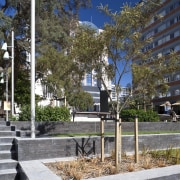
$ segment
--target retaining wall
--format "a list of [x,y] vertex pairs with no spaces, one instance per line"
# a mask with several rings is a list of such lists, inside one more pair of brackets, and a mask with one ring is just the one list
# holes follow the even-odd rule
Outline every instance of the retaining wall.
[[[14,142],[15,144],[17,155],[17,160],[20,161],[43,159],[69,157],[84,155],[95,155],[100,154],[101,150],[101,138],[96,136],[88,137],[83,137],[49,138],[37,138],[33,139],[29,138],[16,138]],[[180,133],[176,134],[168,134],[146,135],[139,135],[139,151],[143,151],[145,148],[150,150],[155,149],[166,149],[170,147],[175,148],[180,148]],[[129,153],[134,153],[134,136],[122,136],[122,152]],[[111,154],[114,149],[114,136],[105,137],[105,144],[104,142],[105,150],[105,154]]]
[[[36,126],[37,136],[48,135],[53,134],[82,133],[99,133],[100,131],[100,122],[36,122],[35,125]],[[140,122],[139,121],[138,126],[139,131],[180,131],[180,122]],[[31,127],[30,120],[29,122],[25,121],[13,121],[15,122],[11,122],[11,124],[16,126],[16,130],[17,129],[22,132],[29,131],[30,131]],[[133,132],[134,130],[134,123],[132,122],[122,122],[122,131],[127,132]],[[113,122],[105,122],[105,132],[114,132],[115,130],[115,123]]]

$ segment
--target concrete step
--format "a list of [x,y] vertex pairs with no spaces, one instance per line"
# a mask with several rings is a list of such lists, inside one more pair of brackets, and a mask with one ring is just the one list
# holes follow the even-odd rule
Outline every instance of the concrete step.
[[13,143],[14,137],[10,136],[6,136],[8,137],[0,137],[0,144],[3,143]]
[[0,160],[11,159],[12,159],[13,154],[14,153],[9,150],[6,151],[0,151]]
[[10,159],[6,159],[4,160],[0,160],[0,170],[9,169],[16,169],[18,164],[18,162],[14,160]]
[[10,132],[11,128],[12,127],[4,125],[0,125],[0,131],[8,131],[9,130]]
[[13,149],[12,148],[12,143],[0,143],[0,151],[9,150]]
[[5,170],[0,170],[0,180],[15,180],[17,175],[17,173],[16,169],[7,169]]
[[15,126],[12,126],[0,125],[0,131],[15,131]]
[[13,138],[16,134],[16,132],[14,131],[0,131],[0,137],[13,136]]
[[10,126],[11,122],[9,121],[2,120],[4,121],[0,120],[0,125],[5,125]]

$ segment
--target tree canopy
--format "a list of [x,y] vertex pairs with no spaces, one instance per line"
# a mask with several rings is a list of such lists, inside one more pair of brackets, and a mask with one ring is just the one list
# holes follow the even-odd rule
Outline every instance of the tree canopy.
[[[86,73],[92,70],[96,71],[96,78],[100,79],[106,90],[109,90],[103,78],[105,73],[111,81],[112,80],[115,85],[117,100],[116,104],[114,108],[118,112],[125,106],[126,102],[121,103],[118,97],[122,89],[121,83],[123,76],[132,71],[133,73],[133,87],[129,87],[131,98],[131,94],[141,98],[143,94],[143,100],[150,100],[157,90],[164,92],[167,90],[167,86],[162,83],[158,86],[155,82],[159,81],[163,82],[163,74],[179,69],[179,56],[175,53],[171,53],[167,62],[168,66],[164,66],[165,59],[161,58],[157,58],[152,65],[147,64],[146,60],[150,58],[152,53],[150,50],[145,53],[141,51],[143,47],[152,41],[153,37],[143,39],[142,34],[142,30],[153,17],[160,18],[154,13],[156,9],[160,4],[160,0],[147,1],[144,3],[139,3],[132,7],[126,4],[116,12],[111,11],[108,7],[108,5],[104,6],[101,5],[97,8],[110,18],[109,23],[105,24],[102,32],[98,33],[94,30],[89,28],[83,27],[79,25],[78,11],[82,7],[86,8],[90,6],[90,0],[54,0],[50,1],[44,0],[37,0],[36,4],[36,70],[37,74],[36,79],[41,78],[53,94],[59,97],[73,93],[81,90],[81,81]],[[10,32],[12,28],[15,32],[15,92],[18,79],[25,83],[29,78],[29,63],[25,54],[30,51],[30,0],[26,1],[17,0],[11,1],[6,0],[5,3],[1,8],[0,15],[1,19],[0,28],[0,39],[10,42]],[[103,59],[108,55],[110,64],[104,63]],[[137,58],[143,62],[139,64],[134,63]],[[2,67],[4,63],[1,55],[0,63]],[[10,10],[15,13],[7,16]],[[18,77],[23,74],[23,78]],[[126,101],[130,99],[126,97]],[[23,71],[25,73],[19,73]]]
[[[80,8],[85,8],[90,6],[90,0],[56,0],[48,1],[36,0],[36,55],[37,53],[36,62],[36,80],[44,75],[46,79],[45,83],[49,86],[49,88],[54,95],[61,95],[61,89],[65,86],[70,87],[72,82],[69,76],[69,73],[72,72],[73,64],[66,56],[65,58],[65,54],[71,45],[71,37],[70,37],[72,26],[76,26],[76,22],[78,22],[78,13]],[[18,1],[10,1],[6,0],[4,5],[2,3],[0,14],[1,19],[0,30],[0,37],[1,41],[5,41],[11,44],[11,30],[13,29],[15,33],[15,92],[15,101],[19,101],[17,95],[16,90],[20,80],[23,82],[20,84],[25,84],[28,86],[29,83],[25,83],[29,78],[30,69],[29,66],[29,61],[27,61],[27,53],[30,52],[30,43],[31,39],[30,32],[30,25],[31,11],[30,13],[31,2],[30,0],[26,1],[16,0]],[[4,66],[4,62],[1,55],[0,60],[1,66]],[[27,76],[19,77],[23,74]],[[48,72],[49,76],[46,76]]]

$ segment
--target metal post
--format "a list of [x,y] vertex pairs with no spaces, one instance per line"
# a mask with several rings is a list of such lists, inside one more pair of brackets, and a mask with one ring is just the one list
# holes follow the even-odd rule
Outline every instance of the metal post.
[[104,162],[104,119],[103,118],[105,117],[101,118],[101,162]]
[[12,84],[11,87],[12,85],[11,90],[11,113],[13,117],[14,113],[14,32],[12,29],[12,36],[11,34],[12,38],[11,36],[12,40],[12,44],[11,42],[12,46],[11,48],[12,52],[11,57],[12,55],[11,59],[12,57],[12,61],[11,64],[12,62],[11,67],[12,65],[11,79],[12,83],[11,81]]
[[137,164],[139,160],[138,151],[139,151],[138,148],[139,150],[138,145],[138,119],[136,116],[135,121],[135,126],[134,124],[135,128],[135,161]]
[[6,70],[6,104],[7,106],[6,109],[7,107],[6,112],[6,121],[9,121],[8,116],[8,67]]
[[31,0],[31,138],[35,138],[35,0]]

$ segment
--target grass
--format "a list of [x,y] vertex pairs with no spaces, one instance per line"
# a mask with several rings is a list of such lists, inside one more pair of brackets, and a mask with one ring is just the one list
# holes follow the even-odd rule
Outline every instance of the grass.
[[[66,133],[62,134],[53,134],[50,136],[57,137],[69,137],[84,136],[100,136],[100,133]],[[152,134],[167,134],[180,133],[180,131],[139,131],[139,135]],[[123,132],[122,135],[134,135],[134,132]],[[105,136],[112,136],[115,134],[113,133],[104,133]]]

